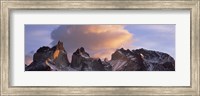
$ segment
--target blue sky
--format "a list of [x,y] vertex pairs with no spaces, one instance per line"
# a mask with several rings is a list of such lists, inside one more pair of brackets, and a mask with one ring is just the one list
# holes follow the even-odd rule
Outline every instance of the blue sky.
[[52,41],[51,36],[51,32],[59,26],[60,25],[25,25],[25,54],[27,54],[33,51],[36,51],[39,47],[46,46],[51,46],[51,44],[50,44]]
[[[129,44],[129,47],[125,46],[122,47],[125,47],[134,49],[137,48],[144,48],[146,49],[160,51],[168,54],[175,58],[175,27],[177,27],[173,24],[130,24],[128,25],[112,26],[112,28],[108,27],[104,28],[106,26],[95,27],[96,25],[81,27],[81,25],[78,26],[74,25],[73,26],[69,25],[61,25],[63,26],[57,25],[25,25],[25,55],[31,55],[40,47],[44,46],[48,46],[52,47],[59,38],[62,38],[63,42],[67,41],[65,45],[66,45],[68,53],[71,54],[78,48],[75,48],[81,46],[79,47],[85,46],[87,50],[88,48],[89,53],[95,54],[95,52],[101,52],[99,51],[106,53],[107,51],[110,55],[115,48],[117,49],[117,47],[121,47],[120,44],[125,44],[125,43]],[[84,32],[89,30],[90,31],[94,29],[98,31],[97,33],[92,32],[89,36],[83,36],[84,34],[80,34],[81,32]],[[99,45],[95,45],[95,41],[104,45],[100,46],[102,49],[93,48],[94,46],[98,46]],[[104,44],[106,41],[113,42],[114,46],[107,47],[106,43]],[[83,41],[88,38],[90,38],[90,41],[86,41],[87,44],[79,43]],[[123,42],[116,43],[117,41],[113,39],[117,39]],[[73,37],[74,35],[78,35],[79,34],[81,36],[77,36]],[[106,56],[105,54],[101,54],[99,55]],[[77,33],[72,35],[72,32]],[[71,49],[70,46],[75,46]],[[128,39],[123,41],[122,39]],[[107,31],[109,35],[106,34]],[[98,39],[96,41],[96,38],[100,38]],[[77,43],[75,45],[72,43]],[[94,35],[96,36],[94,39]],[[130,39],[132,40],[130,43]],[[102,42],[100,41],[98,40],[102,40]],[[61,32],[64,31],[66,32]],[[80,32],[75,32],[78,31]],[[67,39],[70,38],[72,39]],[[111,39],[113,40],[108,40]]]
[[173,24],[165,25],[167,24],[148,25],[143,24],[139,25],[128,25],[124,28],[130,31],[129,32],[133,33],[135,38],[135,41],[133,45],[137,48],[143,48],[148,49],[155,50],[167,53],[171,55],[171,56],[175,58],[175,25]]

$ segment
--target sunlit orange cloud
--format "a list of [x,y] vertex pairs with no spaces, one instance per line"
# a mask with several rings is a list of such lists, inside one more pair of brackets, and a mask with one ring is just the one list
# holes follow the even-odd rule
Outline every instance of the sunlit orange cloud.
[[121,30],[125,27],[122,25],[90,25],[86,26],[82,26],[87,30],[86,33],[113,33],[114,31],[113,30],[117,31],[114,33],[119,32],[121,33],[121,31],[127,31],[125,30]]
[[52,44],[55,45],[59,39],[60,40],[64,43],[65,50],[69,53],[68,58],[77,48],[84,47],[89,54],[93,57],[108,58],[110,58],[111,54],[117,49],[122,48],[120,47],[129,48],[133,47],[133,34],[129,32],[125,28],[124,29],[125,25],[62,25],[53,31],[51,35],[53,40]]
[[108,49],[110,50],[98,51],[91,57],[97,58],[101,58],[102,60],[106,58],[109,59],[111,59],[111,56],[115,50],[116,49]]

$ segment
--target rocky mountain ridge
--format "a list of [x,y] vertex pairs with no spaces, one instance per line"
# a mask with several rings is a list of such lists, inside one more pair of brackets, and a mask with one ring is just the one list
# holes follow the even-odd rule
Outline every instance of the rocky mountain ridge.
[[25,66],[25,70],[28,71],[175,71],[175,60],[169,55],[165,53],[143,49],[130,50],[128,49],[126,50],[122,48],[121,49],[117,49],[111,56],[111,60],[104,59],[103,61],[99,58],[94,58],[90,57],[89,53],[87,53],[83,47],[79,48],[73,53],[71,63],[69,62],[68,58],[67,53],[64,48],[62,42],[58,41],[57,45],[51,48],[46,46],[40,47],[34,55],[33,57],[33,61],[29,66]]

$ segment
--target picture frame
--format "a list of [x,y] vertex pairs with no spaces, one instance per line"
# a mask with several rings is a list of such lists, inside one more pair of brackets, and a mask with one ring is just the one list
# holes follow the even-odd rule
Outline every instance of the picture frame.
[[[35,0],[12,0],[14,1],[6,0],[1,0],[1,49],[0,54],[1,61],[0,70],[1,80],[0,84],[1,92],[0,90],[2,96],[6,95],[70,95],[68,96],[77,95],[192,95],[196,96],[200,95],[200,66],[199,61],[200,63],[199,47],[200,43],[199,42],[199,12],[200,5],[199,7],[200,0],[172,0],[174,1],[168,0],[143,0],[139,1],[131,0],[122,0],[124,1],[116,0],[74,0],[54,0],[56,1],[48,0],[41,1]],[[13,10],[89,10],[87,9],[93,10],[97,10],[101,9],[108,10],[114,10],[118,9],[123,10],[165,10],[174,10],[176,9],[181,10],[185,9],[190,10],[190,17],[191,15],[190,23],[191,21],[190,31],[191,35],[190,40],[191,43],[190,48],[191,55],[190,60],[191,60],[190,77],[190,83],[191,83],[189,87],[185,86],[154,86],[97,86],[99,87],[91,86],[25,86],[10,86],[9,84],[11,81],[10,76],[11,72],[10,65],[11,60],[10,59],[10,51],[11,47],[10,42],[10,30],[11,32],[10,25],[10,15]]]

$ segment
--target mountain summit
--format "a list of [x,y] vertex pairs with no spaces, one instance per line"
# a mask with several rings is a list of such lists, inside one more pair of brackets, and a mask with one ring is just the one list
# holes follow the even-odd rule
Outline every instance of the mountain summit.
[[130,49],[125,50],[122,48],[120,49],[118,49],[114,54],[113,52],[112,57],[110,61],[109,61],[112,66],[112,70],[117,71],[174,71],[175,69],[175,61],[172,57],[165,53],[154,51],[143,49],[129,50]]
[[111,60],[104,59],[106,60],[103,61],[99,58],[94,58],[90,57],[89,53],[87,53],[83,47],[78,48],[73,54],[71,64],[68,60],[67,52],[66,52],[62,42],[58,41],[57,45],[56,45],[51,48],[47,46],[40,47],[36,52],[33,57],[33,61],[29,66],[25,66],[25,70],[28,71],[175,71],[175,60],[169,55],[165,53],[156,51],[143,49],[144,48],[133,50],[126,49],[128,50],[126,50],[122,48],[121,49],[117,49],[111,56]]
[[28,71],[47,71],[51,70],[58,71],[70,70],[70,68],[68,67],[70,64],[68,60],[67,53],[64,48],[62,42],[58,41],[57,45],[56,45],[51,48],[50,48],[46,46],[40,47],[36,52],[33,57],[33,61],[29,66],[25,67],[25,70]]
[[79,47],[76,51],[76,52],[73,53],[72,58],[71,67],[77,70],[82,71],[102,71],[106,70],[104,68],[104,66],[99,58],[91,58],[87,52],[86,53],[83,47],[80,48]]

